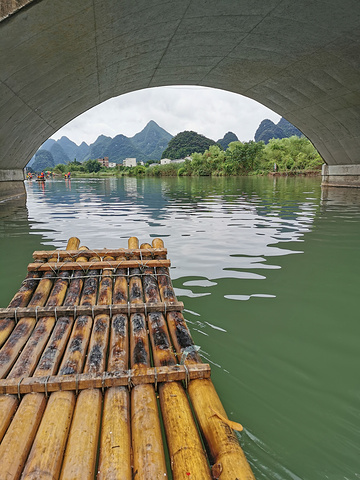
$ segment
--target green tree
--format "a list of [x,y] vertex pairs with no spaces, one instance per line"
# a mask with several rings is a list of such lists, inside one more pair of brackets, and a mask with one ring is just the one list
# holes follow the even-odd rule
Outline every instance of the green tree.
[[323,162],[321,157],[309,140],[305,137],[293,136],[289,138],[277,139],[273,139],[265,146],[262,157],[263,157],[262,165],[264,170],[271,171],[274,169],[274,164],[276,164],[278,172],[295,172],[299,170],[315,170],[320,169]]
[[96,160],[90,160],[92,159],[85,161],[83,165],[84,167],[86,172],[92,173],[96,173],[100,171],[101,167],[101,164]]
[[208,149],[210,145],[214,145],[215,141],[208,138],[193,131],[185,131],[181,132],[171,139],[169,143],[167,148],[162,152],[162,158],[176,159],[183,158],[190,155],[195,152],[204,153],[206,149]]
[[53,172],[58,173],[65,173],[67,166],[63,164],[58,164],[58,166],[57,164],[53,170]]
[[236,169],[240,172],[247,172],[255,170],[258,168],[260,161],[260,157],[261,153],[264,148],[264,142],[258,142],[250,141],[245,143],[239,142],[234,142],[230,143],[229,148],[229,156],[232,161],[236,163]]
[[145,174],[145,170],[146,172],[145,166],[139,165],[137,165],[134,169],[134,174],[137,176],[144,176]]
[[85,171],[85,168],[83,164],[75,159],[74,160],[74,161],[68,163],[66,167],[69,171],[74,172],[78,171],[82,172]]

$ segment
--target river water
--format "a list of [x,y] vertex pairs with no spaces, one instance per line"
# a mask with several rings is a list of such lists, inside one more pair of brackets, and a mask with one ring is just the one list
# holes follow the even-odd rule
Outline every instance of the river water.
[[43,185],[28,181],[26,206],[20,201],[0,204],[0,254],[2,269],[0,284],[0,306],[6,306],[22,281],[34,250],[65,247],[68,237],[76,235],[90,248],[127,247],[127,237],[138,236],[141,243],[162,237],[173,265],[171,273],[179,300],[185,303],[185,316],[204,360],[212,364],[212,378],[230,419],[242,423],[245,430],[238,436],[257,479],[350,480],[360,479],[360,394],[359,351],[360,191],[334,189],[322,193],[319,178],[204,178],[140,179],[128,178],[53,180]]

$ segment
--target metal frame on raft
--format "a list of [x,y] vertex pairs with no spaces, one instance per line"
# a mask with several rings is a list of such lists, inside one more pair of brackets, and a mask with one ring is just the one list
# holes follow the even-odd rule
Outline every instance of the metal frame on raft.
[[[140,247],[136,237],[129,238],[129,248],[93,250],[79,246],[80,241],[74,237],[69,240],[66,250],[34,252],[34,263],[29,265],[27,277],[7,308],[0,310],[0,472],[6,472],[6,478],[31,480],[35,478],[68,479],[161,479],[171,475],[175,479],[197,479],[246,480],[255,479],[233,429],[243,428],[228,419],[210,378],[210,366],[202,363],[182,314],[183,304],[177,301],[170,279],[169,266],[162,240],[154,238],[152,245],[144,244]],[[166,470],[166,449],[169,455],[171,472]],[[161,421],[164,425],[165,439],[162,434]]]

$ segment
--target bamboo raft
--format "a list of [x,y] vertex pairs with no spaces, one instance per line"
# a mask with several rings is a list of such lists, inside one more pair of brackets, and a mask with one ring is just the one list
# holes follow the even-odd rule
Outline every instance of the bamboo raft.
[[202,363],[182,314],[183,304],[176,299],[169,274],[169,262],[161,239],[140,246],[136,237],[129,238],[128,249],[90,250],[79,246],[80,241],[74,237],[69,240],[66,250],[34,252],[34,262],[28,266],[28,274],[7,308],[0,309],[0,479],[141,479],[157,480],[166,478],[200,480],[212,479],[231,480],[255,480],[253,474],[232,428],[242,427],[228,419],[210,378],[210,366]]

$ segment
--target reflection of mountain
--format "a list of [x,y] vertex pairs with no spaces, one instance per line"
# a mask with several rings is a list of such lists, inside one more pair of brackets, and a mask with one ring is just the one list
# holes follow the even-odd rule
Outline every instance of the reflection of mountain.
[[[155,219],[160,219],[167,215],[167,209],[169,205],[169,199],[163,195],[162,182],[157,179],[138,179],[131,177],[123,177],[119,178],[95,179],[82,180],[73,178],[70,185],[62,180],[53,180],[46,182],[44,195],[41,200],[45,209],[49,212],[48,219],[39,218],[39,221],[57,221],[59,217],[59,205],[66,206],[66,216],[72,211],[72,218],[79,218],[83,216],[84,220],[89,217],[110,217],[134,215],[138,218],[149,217]],[[60,218],[61,224],[64,219]]]

